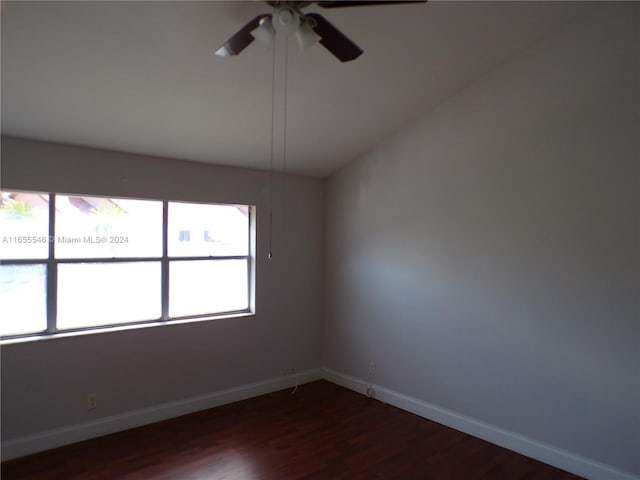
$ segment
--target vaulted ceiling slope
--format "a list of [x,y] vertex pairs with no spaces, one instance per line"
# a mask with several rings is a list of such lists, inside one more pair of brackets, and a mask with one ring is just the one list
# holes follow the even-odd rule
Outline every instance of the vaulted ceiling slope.
[[[212,53],[252,17],[271,9],[260,1],[208,2],[43,2],[2,2],[2,134],[217,164],[266,169],[270,167],[270,155],[273,53],[256,41],[237,57],[219,58]],[[379,6],[323,10],[314,5],[305,11],[321,13],[365,51],[356,61],[341,63],[319,45],[300,53],[294,41],[289,41],[287,89],[287,167],[290,172],[324,177],[376,145],[379,141],[549,33],[555,31],[587,9],[583,3],[531,2],[431,2],[422,4]],[[275,166],[280,166],[284,80],[284,50],[276,50],[276,79]]]

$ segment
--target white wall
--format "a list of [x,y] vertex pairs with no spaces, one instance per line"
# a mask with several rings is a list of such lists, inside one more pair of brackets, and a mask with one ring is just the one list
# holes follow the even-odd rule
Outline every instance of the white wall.
[[[640,260],[639,209],[640,187],[639,4],[610,5],[595,5],[591,12],[471,85],[330,178],[327,193],[327,293],[323,346],[326,367],[519,435],[640,476]],[[377,361],[375,377],[368,376],[368,363]]]
[[[222,390],[287,374],[320,367],[320,332],[322,303],[323,207],[324,183],[319,179],[288,177],[286,223],[282,223],[280,185],[276,181],[274,215],[274,258],[268,261],[268,173],[146,157],[9,138],[2,138],[2,188],[185,200],[252,204],[257,206],[257,266],[256,315],[247,317],[6,345],[2,345],[2,443],[40,433]],[[86,408],[86,395],[90,391],[98,394],[99,409],[89,412]]]

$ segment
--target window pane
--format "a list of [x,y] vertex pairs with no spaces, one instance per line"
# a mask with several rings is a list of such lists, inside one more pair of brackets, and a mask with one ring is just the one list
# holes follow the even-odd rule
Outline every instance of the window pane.
[[162,256],[162,202],[156,201],[121,199],[86,196],[74,196],[56,195],[56,241],[55,252],[57,258],[152,257]]
[[46,275],[47,267],[43,264],[37,265],[0,265],[0,335],[11,335],[38,332],[46,330]]
[[249,229],[249,207],[245,206],[200,204],[188,203],[169,202],[168,219],[168,255],[173,257],[180,256],[213,256],[248,255]]
[[49,209],[48,194],[9,192],[0,192],[0,258],[9,259],[31,259],[48,257],[48,245],[49,227],[48,223]]
[[58,269],[58,328],[63,329],[115,324],[156,319],[161,317],[161,262],[132,262],[130,263],[101,263],[59,264]]
[[170,262],[169,313],[171,317],[184,316],[244,310],[248,309],[248,293],[247,260],[220,260],[176,261]]

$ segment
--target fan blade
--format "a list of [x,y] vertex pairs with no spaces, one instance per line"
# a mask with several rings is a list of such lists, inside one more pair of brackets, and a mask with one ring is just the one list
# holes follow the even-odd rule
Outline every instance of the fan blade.
[[361,6],[384,5],[398,4],[421,3],[426,3],[427,0],[396,0],[398,1],[390,0],[372,0],[368,1],[320,1],[316,2],[319,7],[331,9],[330,8],[352,7]]
[[257,16],[244,26],[223,44],[214,54],[218,56],[225,57],[236,55],[246,48],[254,39],[250,32],[258,27],[261,19],[265,17],[270,17],[272,16],[264,14]]
[[360,48],[323,17],[315,13],[310,13],[304,16],[312,18],[314,24],[313,29],[321,38],[319,42],[336,57],[343,62],[353,60],[361,55],[363,52]]

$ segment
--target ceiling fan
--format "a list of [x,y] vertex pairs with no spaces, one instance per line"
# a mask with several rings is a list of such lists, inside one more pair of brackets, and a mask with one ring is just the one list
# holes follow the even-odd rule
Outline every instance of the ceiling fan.
[[295,33],[299,43],[303,49],[317,41],[342,62],[353,60],[364,52],[353,42],[323,17],[316,13],[303,13],[302,9],[314,3],[320,7],[328,9],[336,8],[413,3],[425,3],[427,0],[406,0],[340,1],[266,1],[274,10],[272,14],[262,14],[255,17],[224,43],[214,54],[224,57],[237,55],[256,39],[265,43],[273,41],[276,32]]

